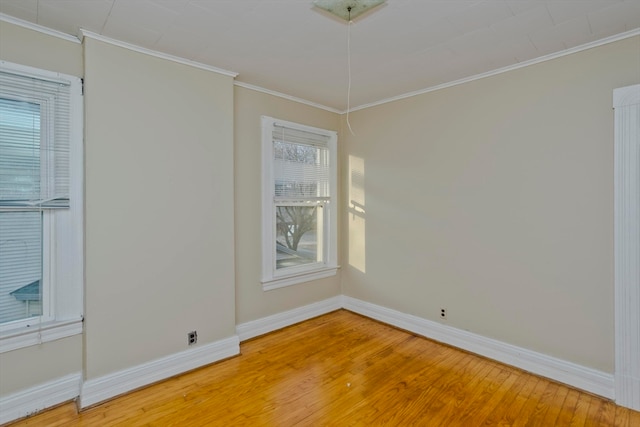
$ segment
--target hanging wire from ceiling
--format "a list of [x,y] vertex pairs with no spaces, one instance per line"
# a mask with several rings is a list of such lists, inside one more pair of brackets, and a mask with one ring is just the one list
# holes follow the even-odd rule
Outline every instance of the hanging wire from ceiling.
[[348,9],[349,14],[347,36],[347,64],[348,74],[347,97],[346,122],[349,130],[352,135],[355,136],[355,134],[351,126],[349,118],[350,110],[350,104],[351,82],[352,78],[351,67],[351,49],[350,45],[351,37],[351,27],[353,22],[351,19],[351,6],[349,6]]
[[350,123],[350,116],[351,105],[350,98],[352,82],[351,57],[351,27],[353,23],[352,19],[356,18],[364,13],[369,11],[384,4],[387,0],[313,0],[314,6],[339,18],[348,22],[347,37],[347,69],[348,73],[347,94],[346,123],[351,134],[355,135]]

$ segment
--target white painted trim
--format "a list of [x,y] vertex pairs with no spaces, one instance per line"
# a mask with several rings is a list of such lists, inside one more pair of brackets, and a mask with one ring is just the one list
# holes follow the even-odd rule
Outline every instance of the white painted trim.
[[630,106],[640,104],[640,84],[636,84],[638,85],[633,85],[614,89],[613,96],[613,105],[614,109],[616,108]]
[[264,281],[262,281],[264,291],[269,291],[289,286],[329,277],[336,275],[338,267],[331,267],[327,268],[324,268],[320,270],[302,273],[292,276],[288,276],[280,278],[275,278]]
[[171,377],[239,354],[239,342],[238,335],[234,336],[205,345],[190,349],[123,370],[85,381],[80,391],[79,408],[86,408],[131,391]]
[[[504,73],[566,56],[586,50],[640,35],[640,28],[632,30],[568,49],[563,51],[554,53],[497,69],[467,77],[457,80],[388,98],[351,108],[348,112],[352,112],[396,101],[447,88],[463,84]],[[344,115],[347,111],[345,110],[340,113]]]
[[42,410],[65,402],[74,399],[79,395],[82,376],[80,372],[71,374],[65,376],[0,398],[0,424],[7,423],[36,413]]
[[114,39],[82,29],[80,29],[80,40],[82,40],[86,37],[126,49],[162,59],[178,63],[213,72],[234,78],[239,74],[235,72],[226,70],[176,56],[149,49],[125,42]]
[[[82,99],[81,95],[82,91],[82,82],[80,77],[58,72],[51,71],[25,65],[15,63],[3,60],[0,60],[0,68],[11,73],[57,83],[68,84],[70,88],[71,105],[78,102],[82,112]],[[70,115],[72,117],[72,121],[78,118],[73,111]],[[79,115],[81,124],[82,115]],[[80,95],[80,99],[76,97]],[[83,129],[81,125],[79,129]]]
[[83,287],[84,281],[83,213],[84,206],[83,199],[84,189],[83,180],[84,162],[83,147],[83,106],[82,83],[79,77],[0,60],[0,69],[12,73],[69,85],[70,107],[69,115],[70,127],[69,156],[70,178],[70,208],[57,210],[53,219],[47,219],[47,226],[43,228],[43,246],[44,250],[43,263],[43,271],[48,278],[45,282],[52,283],[49,301],[50,306],[48,313],[53,314],[53,320],[42,318],[27,325],[27,321],[0,325],[0,353],[59,339],[82,333]]
[[80,38],[55,30],[30,22],[2,13],[0,13],[0,21],[2,21],[35,31],[51,36],[55,37],[78,44],[81,43]]
[[613,96],[615,130],[614,145],[614,224],[615,342],[615,398],[617,404],[640,411],[640,141],[640,84],[632,86],[614,89]]
[[343,307],[348,310],[397,327],[436,341],[444,343],[524,370],[610,399],[614,397],[614,382],[613,375],[589,368],[533,351],[438,323],[349,297],[345,296]]
[[330,312],[338,310],[342,308],[342,296],[337,296],[328,299],[266,317],[237,325],[236,332],[240,339],[242,341],[262,335]]
[[[261,116],[261,163],[262,167],[261,188],[261,208],[262,212],[261,229],[261,282],[265,291],[302,283],[335,275],[337,268],[337,224],[337,175],[338,171],[337,150],[337,132],[265,116]],[[276,207],[274,188],[273,184],[275,179],[273,145],[273,131],[275,126],[280,126],[326,136],[328,139],[326,143],[329,150],[329,198],[330,202],[325,205],[323,258],[321,262],[293,267],[276,271]]]
[[254,85],[248,83],[242,82],[236,80],[233,85],[255,91],[278,97],[288,100],[324,110],[335,113],[339,114],[343,114],[343,111],[317,103],[293,96]]
[[25,327],[8,331],[0,336],[0,354],[22,348],[52,341],[80,334],[83,332],[83,323],[81,318],[77,319],[64,321],[56,321],[48,323],[43,323],[42,325],[36,324],[29,328]]

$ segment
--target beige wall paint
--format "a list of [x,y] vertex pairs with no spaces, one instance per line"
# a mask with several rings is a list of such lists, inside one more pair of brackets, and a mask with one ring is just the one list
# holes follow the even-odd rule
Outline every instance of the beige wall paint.
[[40,385],[49,381],[55,380],[70,374],[80,374],[82,364],[82,335],[73,336],[18,350],[0,354],[0,396],[9,395],[18,391]]
[[83,75],[82,46],[79,42],[75,43],[12,24],[0,20],[0,59],[20,64],[80,77]]
[[[345,213],[343,220],[343,290],[346,295],[439,322],[440,307],[448,308],[448,325],[607,372],[613,372],[613,132],[612,89],[640,82],[640,37],[635,37],[518,70],[352,113],[350,117],[355,136],[343,132],[344,203],[352,199],[350,192],[363,199],[364,213]],[[351,170],[363,172],[350,188]]]
[[323,300],[340,294],[340,272],[334,277],[264,292],[260,283],[261,267],[261,131],[260,117],[264,115],[280,119],[331,130],[338,130],[339,118],[337,114],[264,93],[240,87],[235,87],[235,220],[236,266],[236,320],[239,324]]
[[[233,85],[231,78],[135,53],[87,39],[87,142],[87,266],[85,372],[89,379],[183,350],[188,330],[198,329],[201,345],[233,334],[235,325],[339,295],[341,278],[344,294],[436,321],[440,306],[449,309],[449,325],[606,371],[613,372],[613,130],[611,89],[640,82],[640,37],[634,38],[467,84],[352,113],[350,117],[356,136],[341,131],[339,142],[342,191],[341,270],[336,277],[266,292],[260,286],[260,115],[265,115],[333,130],[344,127],[344,116]],[[0,355],[0,397],[82,370],[83,344],[80,335]],[[83,46],[0,21],[0,59],[83,77]],[[18,368],[26,363],[39,367],[26,373]],[[350,209],[349,201],[356,200],[365,209]]]
[[[82,370],[82,340],[80,335],[21,349],[0,354],[0,396],[8,395],[23,389],[39,385]],[[15,63],[82,77],[82,48],[80,44],[67,41],[8,23],[0,20],[0,59]],[[23,369],[28,365],[30,369]]]
[[198,331],[198,346],[235,335],[233,209],[233,78],[124,49],[85,37],[86,177],[86,210],[85,375],[88,380],[187,349],[187,332]]

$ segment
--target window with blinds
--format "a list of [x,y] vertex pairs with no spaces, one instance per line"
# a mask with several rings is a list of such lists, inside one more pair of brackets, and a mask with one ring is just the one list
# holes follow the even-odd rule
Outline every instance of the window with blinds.
[[276,125],[273,132],[274,176],[274,191],[275,199],[281,201],[312,201],[325,202],[329,200],[330,196],[329,182],[330,168],[328,140],[327,136],[292,129]]
[[41,208],[69,207],[69,198],[70,84],[50,81],[0,71],[0,207]]
[[280,278],[292,275],[300,275],[310,271],[335,268],[335,218],[335,213],[336,133],[328,131],[263,117],[263,282],[270,286]]
[[[71,82],[60,79],[47,79],[2,62],[0,69],[0,325],[31,318],[46,320],[53,319],[52,295],[55,278],[54,272],[58,269],[57,258],[65,258],[52,252],[56,245],[50,241],[50,236],[56,236],[55,222],[59,212],[68,211],[70,206],[70,142],[72,138],[71,106],[72,101]],[[68,221],[68,214],[57,221],[62,224]],[[58,236],[63,243],[70,236]],[[60,268],[58,273],[65,274],[64,269]]]

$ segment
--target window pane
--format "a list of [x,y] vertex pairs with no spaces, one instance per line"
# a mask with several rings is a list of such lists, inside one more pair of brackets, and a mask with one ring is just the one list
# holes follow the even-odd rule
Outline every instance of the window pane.
[[276,268],[279,269],[317,262],[322,262],[322,205],[312,206],[276,206]]
[[0,323],[42,315],[42,289],[41,285],[42,271],[42,212],[0,212]]
[[329,162],[328,158],[329,152],[328,148],[280,141],[276,140],[274,144],[274,159],[275,197],[279,199],[296,198],[329,198]]
[[41,154],[40,140],[41,136],[40,121],[40,106],[37,104],[8,99],[0,98],[0,200],[9,201],[38,199],[40,195],[41,173]]

